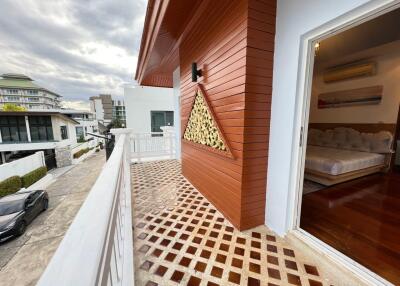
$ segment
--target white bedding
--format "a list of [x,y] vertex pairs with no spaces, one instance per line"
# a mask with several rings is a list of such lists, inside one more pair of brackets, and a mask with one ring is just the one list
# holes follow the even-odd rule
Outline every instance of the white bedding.
[[378,165],[384,164],[385,160],[385,156],[381,154],[346,150],[324,147],[308,145],[307,147],[306,156],[305,168],[308,169],[333,175],[338,175]]

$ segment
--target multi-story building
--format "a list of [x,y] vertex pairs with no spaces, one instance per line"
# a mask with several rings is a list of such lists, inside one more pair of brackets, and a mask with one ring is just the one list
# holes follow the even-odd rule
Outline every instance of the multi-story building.
[[110,123],[112,119],[112,112],[113,108],[112,99],[110,94],[99,94],[101,95],[97,96],[90,97],[90,111],[93,112],[96,116],[96,118],[101,124],[106,125]]
[[117,119],[121,121],[124,127],[125,125],[126,127],[126,119],[125,104],[123,100],[112,100],[112,119]]
[[76,134],[78,140],[82,138],[82,136],[84,140],[89,140],[87,139],[93,138],[93,136],[87,133],[98,133],[99,131],[98,122],[94,113],[89,111],[78,110],[68,109],[63,109],[59,112],[73,119],[79,123],[75,126]]
[[34,83],[33,79],[21,74],[13,74],[10,73],[1,75],[0,82],[0,109],[2,109],[4,105],[8,103],[23,107],[29,110],[40,109],[56,109],[61,107],[60,100],[61,96],[53,92]]

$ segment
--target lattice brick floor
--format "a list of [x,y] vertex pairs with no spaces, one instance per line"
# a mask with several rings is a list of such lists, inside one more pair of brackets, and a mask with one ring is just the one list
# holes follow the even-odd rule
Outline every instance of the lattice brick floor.
[[276,236],[264,226],[245,232],[240,232],[233,227],[214,206],[195,189],[180,173],[180,163],[171,160],[138,164],[132,166],[133,206],[135,266],[135,275],[136,285],[154,286],[159,285],[306,285],[314,286],[321,285],[329,285],[322,278],[317,267],[299,259],[293,249],[284,241]]

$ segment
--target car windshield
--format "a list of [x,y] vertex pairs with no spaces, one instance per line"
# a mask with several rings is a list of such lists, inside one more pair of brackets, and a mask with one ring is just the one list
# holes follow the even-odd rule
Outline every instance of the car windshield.
[[17,200],[13,200],[2,202],[0,202],[0,216],[3,216],[18,212],[24,209],[24,199],[15,199]]

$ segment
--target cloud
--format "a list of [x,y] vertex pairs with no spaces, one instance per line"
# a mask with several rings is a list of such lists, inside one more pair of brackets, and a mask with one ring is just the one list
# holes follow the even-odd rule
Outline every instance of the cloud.
[[90,111],[90,105],[88,101],[80,100],[63,100],[62,105],[63,108],[79,110],[88,111]]
[[2,64],[0,68],[0,73],[23,73],[33,78],[37,83],[62,95],[65,100],[86,100],[91,96],[101,93],[110,93],[116,96],[121,96],[123,92],[122,86],[126,83],[132,83],[136,66],[146,7],[146,0],[74,0],[64,1],[42,0],[2,0],[0,14],[0,53],[2,57]]

